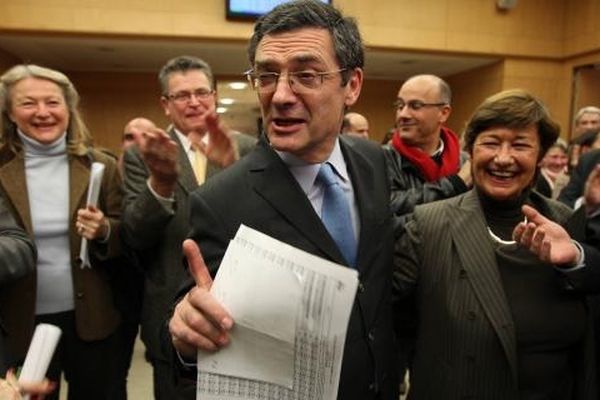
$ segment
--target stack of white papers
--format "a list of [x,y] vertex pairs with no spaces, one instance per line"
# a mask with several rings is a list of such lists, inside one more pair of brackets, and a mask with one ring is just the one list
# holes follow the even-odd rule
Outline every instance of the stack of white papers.
[[211,292],[231,314],[235,322],[231,335],[230,345],[216,353],[198,352],[198,372],[197,399],[206,400],[258,399],[263,400],[295,400],[336,399],[347,327],[358,283],[357,271],[331,262],[302,251],[242,225],[229,245],[214,282]]

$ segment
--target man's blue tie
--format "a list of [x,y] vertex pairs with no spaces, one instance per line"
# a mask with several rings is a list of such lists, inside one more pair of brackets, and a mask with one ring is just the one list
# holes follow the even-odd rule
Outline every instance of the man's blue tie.
[[350,266],[355,267],[356,259],[356,244],[349,204],[343,190],[340,186],[337,178],[332,166],[328,163],[324,163],[321,167],[317,176],[317,180],[323,185],[323,198],[321,218],[325,226],[337,245],[342,254]]

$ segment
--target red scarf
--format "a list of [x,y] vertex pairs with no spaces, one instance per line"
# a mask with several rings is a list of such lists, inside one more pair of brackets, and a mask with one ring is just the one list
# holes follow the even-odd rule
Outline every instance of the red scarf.
[[429,182],[436,181],[443,177],[455,174],[458,172],[460,164],[460,148],[458,139],[455,133],[446,127],[442,127],[440,136],[444,143],[444,150],[441,156],[441,165],[432,159],[430,155],[424,152],[419,147],[408,146],[403,142],[398,131],[395,131],[392,139],[392,143],[394,147],[400,154],[411,162],[415,167],[419,169],[425,180]]

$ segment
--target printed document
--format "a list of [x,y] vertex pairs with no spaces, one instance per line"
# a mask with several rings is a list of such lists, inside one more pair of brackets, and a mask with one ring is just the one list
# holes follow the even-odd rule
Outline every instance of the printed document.
[[356,270],[333,263],[300,250],[243,225],[229,245],[211,289],[212,294],[224,305],[235,321],[229,346],[215,353],[198,352],[197,400],[336,400],[347,327],[358,284],[358,275]]

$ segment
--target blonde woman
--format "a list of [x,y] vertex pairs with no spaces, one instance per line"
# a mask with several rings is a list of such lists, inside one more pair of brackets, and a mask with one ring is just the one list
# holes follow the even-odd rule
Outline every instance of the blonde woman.
[[[60,382],[61,371],[69,385],[69,399],[104,399],[112,366],[110,354],[115,348],[115,333],[120,317],[113,304],[113,298],[104,266],[106,260],[120,253],[118,234],[121,199],[120,177],[114,160],[90,147],[90,137],[78,110],[78,93],[68,78],[60,72],[35,65],[16,65],[0,77],[0,110],[2,117],[0,156],[0,189],[14,217],[34,241],[39,253],[34,271],[3,289],[0,295],[0,315],[8,332],[7,345],[10,365],[17,365],[22,360],[36,323],[44,322],[59,326],[64,332],[47,376],[53,381]],[[85,204],[92,162],[101,162],[106,166],[97,208]],[[82,237],[88,239],[91,268],[82,266],[79,257]],[[57,389],[49,398],[59,398]]]

